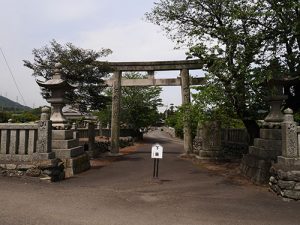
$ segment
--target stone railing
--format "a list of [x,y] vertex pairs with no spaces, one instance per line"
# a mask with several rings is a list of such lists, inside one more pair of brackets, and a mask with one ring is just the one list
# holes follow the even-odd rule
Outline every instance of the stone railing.
[[[193,145],[195,154],[199,154],[203,158],[225,158],[232,159],[241,158],[243,154],[247,153],[248,149],[248,134],[246,129],[226,128],[221,129],[221,124],[216,122],[207,122],[198,128],[197,132],[197,136],[195,137]],[[215,144],[218,147],[214,147]],[[218,157],[215,156],[218,155]]]
[[1,134],[0,145],[1,146],[0,153],[0,160],[28,161],[32,159],[33,154],[37,152],[38,127],[38,124],[22,124],[4,123],[0,125],[0,130]]
[[222,137],[222,142],[227,143],[247,144],[248,144],[248,134],[246,129],[228,128],[224,128],[223,130],[222,128],[221,139]]

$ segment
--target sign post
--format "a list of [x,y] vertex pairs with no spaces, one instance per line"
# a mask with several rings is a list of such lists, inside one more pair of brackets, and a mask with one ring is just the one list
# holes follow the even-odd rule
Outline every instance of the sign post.
[[153,145],[151,151],[151,158],[155,159],[154,160],[153,177],[154,178],[158,178],[159,164],[159,159],[162,159],[163,157],[163,148],[160,144],[156,143],[158,144]]

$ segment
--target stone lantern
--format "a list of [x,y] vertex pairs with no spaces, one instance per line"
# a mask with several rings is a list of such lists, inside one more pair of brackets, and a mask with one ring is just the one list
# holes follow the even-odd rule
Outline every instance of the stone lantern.
[[44,82],[38,80],[36,81],[39,86],[45,88],[51,92],[51,97],[47,98],[47,102],[51,104],[51,108],[52,110],[50,119],[52,122],[52,126],[57,129],[67,129],[69,126],[65,117],[63,116],[62,109],[65,105],[67,102],[65,95],[66,91],[68,91],[76,88],[68,83],[65,79],[65,77],[62,73],[61,71],[62,67],[61,63],[56,63],[53,78]]
[[270,106],[270,111],[266,118],[265,117],[265,122],[272,123],[281,123],[283,120],[284,116],[282,112],[281,111],[281,107],[284,100],[287,100],[288,96],[284,94],[284,89],[285,87],[289,87],[295,84],[297,78],[293,78],[285,77],[283,78],[276,78],[270,79],[267,83],[271,92],[269,97],[267,97],[267,101],[269,102]]

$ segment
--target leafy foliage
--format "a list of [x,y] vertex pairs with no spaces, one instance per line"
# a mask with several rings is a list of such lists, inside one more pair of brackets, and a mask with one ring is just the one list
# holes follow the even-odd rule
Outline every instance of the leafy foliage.
[[[106,96],[103,95],[103,91],[105,87],[103,84],[103,78],[108,75],[108,65],[97,63],[96,60],[101,57],[105,57],[112,52],[108,49],[103,49],[99,51],[87,50],[77,47],[70,43],[63,45],[58,43],[54,40],[52,40],[49,46],[45,46],[39,49],[34,49],[33,51],[34,61],[32,62],[25,60],[23,65],[33,70],[33,76],[46,79],[46,80],[51,79],[55,63],[60,62],[62,65],[63,69],[62,69],[67,81],[78,86],[77,90],[68,93],[67,97],[72,105],[77,107],[80,111],[84,111],[103,108],[106,104],[107,100]],[[51,94],[46,90],[42,90],[42,94],[45,99]]]
[[[121,121],[126,124],[131,126],[135,129],[138,129],[142,127],[146,127],[156,123],[159,118],[158,107],[162,105],[162,101],[159,97],[161,92],[161,87],[146,87],[138,86],[136,87],[122,87],[121,110]],[[126,73],[124,76],[125,79],[143,79],[147,78],[146,75],[139,73]]]
[[[146,14],[148,20],[162,27],[171,39],[175,40],[179,45],[184,45],[189,47],[188,57],[196,57],[202,60],[208,77],[208,85],[199,88],[200,93],[195,96],[199,107],[203,106],[203,97],[211,101],[209,108],[224,111],[229,115],[233,115],[242,120],[249,131],[258,127],[252,122],[259,117],[258,112],[267,108],[264,99],[267,90],[264,86],[265,81],[273,77],[282,77],[282,75],[299,76],[300,22],[300,16],[299,12],[300,0],[238,0],[234,1],[230,0],[217,1],[213,0],[160,0],[155,6],[150,13]],[[294,91],[295,99],[300,92],[300,84]]]
[[[136,130],[140,128],[149,126],[155,124],[159,120],[160,116],[158,112],[158,107],[162,105],[162,100],[158,97],[160,96],[161,88],[159,87],[148,87],[139,86],[135,87],[122,87],[121,92],[121,122],[124,126],[128,127],[128,126]],[[110,123],[111,115],[111,105],[107,105],[109,106],[95,113],[102,122],[103,123]],[[146,79],[146,75],[139,73],[125,73],[122,78],[125,79]],[[112,95],[112,90],[108,89],[106,93],[110,100]]]

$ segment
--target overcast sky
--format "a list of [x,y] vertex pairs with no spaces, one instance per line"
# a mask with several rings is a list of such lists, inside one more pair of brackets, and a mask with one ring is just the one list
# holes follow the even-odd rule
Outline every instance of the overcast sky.
[[[186,49],[174,50],[175,44],[168,39],[159,27],[145,21],[145,13],[151,11],[154,5],[155,0],[40,0],[0,0],[1,5],[0,22],[1,31],[0,40],[0,46],[4,53],[18,86],[27,106],[34,107],[47,104],[41,97],[39,87],[35,82],[35,78],[31,75],[32,71],[24,66],[22,60],[27,59],[33,62],[32,49],[41,47],[49,43],[53,39],[62,44],[70,42],[79,47],[97,50],[104,48],[109,48],[113,51],[112,55],[104,59],[110,61],[135,61],[184,60]],[[1,53],[0,56],[0,94],[24,105],[22,98],[19,94]],[[161,96],[165,105],[169,105],[173,103],[177,105],[181,104],[181,95],[179,87],[169,87],[165,88]],[[173,72],[156,74],[156,77],[176,77],[180,74],[178,70]]]

